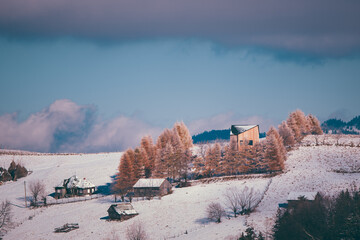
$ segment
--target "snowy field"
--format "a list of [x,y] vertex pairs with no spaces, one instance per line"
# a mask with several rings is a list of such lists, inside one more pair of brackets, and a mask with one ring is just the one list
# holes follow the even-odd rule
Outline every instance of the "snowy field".
[[[314,136],[309,136],[304,139],[302,146],[290,152],[286,164],[286,168],[283,174],[273,177],[263,200],[255,211],[249,217],[226,218],[219,224],[207,221],[205,208],[212,201],[218,202],[225,206],[225,192],[230,188],[236,186],[240,188],[247,186],[263,192],[271,178],[257,178],[227,181],[221,181],[205,184],[199,183],[191,187],[174,190],[173,194],[164,197],[160,199],[134,201],[133,206],[139,212],[138,216],[123,222],[109,222],[104,219],[107,215],[107,210],[114,200],[112,196],[80,202],[57,205],[35,209],[24,209],[24,180],[28,183],[34,180],[40,179],[44,181],[48,193],[52,193],[54,185],[76,173],[80,177],[85,177],[96,185],[105,185],[111,182],[111,177],[116,173],[120,158],[122,153],[109,153],[66,155],[29,155],[0,155],[0,166],[7,168],[13,159],[17,162],[21,162],[25,167],[34,173],[15,182],[8,182],[0,187],[0,201],[7,199],[13,203],[13,229],[8,232],[3,239],[81,239],[125,239],[126,228],[135,222],[142,223],[150,239],[229,239],[247,228],[246,224],[264,233],[270,231],[276,214],[278,203],[285,203],[289,191],[317,191],[332,194],[349,187],[352,182],[356,182],[360,187],[360,173],[345,173],[359,171],[360,165],[360,147],[356,147],[360,142],[360,137],[343,136],[339,139],[333,136],[326,135],[326,145],[316,146]],[[79,223],[79,229],[66,233],[53,233],[54,229],[66,223]],[[338,143],[349,143],[354,142],[355,147],[346,146]]]

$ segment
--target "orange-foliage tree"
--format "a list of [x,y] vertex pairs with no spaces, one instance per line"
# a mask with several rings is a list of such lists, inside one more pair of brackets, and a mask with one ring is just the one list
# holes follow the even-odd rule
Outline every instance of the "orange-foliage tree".
[[133,162],[134,151],[131,149],[129,149],[125,151],[121,157],[115,184],[113,189],[116,193],[120,194],[123,201],[126,194],[131,188],[133,186],[134,182],[134,176],[132,160]]

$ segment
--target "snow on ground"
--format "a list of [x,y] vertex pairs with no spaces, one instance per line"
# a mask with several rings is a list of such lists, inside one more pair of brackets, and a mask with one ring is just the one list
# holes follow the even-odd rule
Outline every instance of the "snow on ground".
[[[106,221],[107,210],[114,200],[112,196],[81,202],[50,206],[45,208],[31,209],[25,209],[23,193],[24,181],[28,183],[36,179],[44,179],[48,193],[53,192],[53,187],[65,178],[69,177],[75,173],[80,177],[85,177],[97,185],[104,185],[111,182],[111,178],[116,172],[121,153],[84,154],[68,155],[0,155],[0,166],[8,167],[11,160],[20,161],[33,172],[30,176],[0,186],[0,200],[8,199],[20,207],[13,206],[14,221],[17,225],[3,239],[20,239],[25,237],[29,239],[110,239],[113,235],[125,240],[126,229],[135,222],[141,222],[151,239],[230,239],[230,236],[235,236],[245,229],[247,224],[264,233],[271,230],[278,204],[286,202],[287,195],[292,191],[320,191],[325,193],[332,194],[349,187],[354,180],[360,186],[360,173],[338,173],[338,170],[347,171],[358,168],[360,164],[360,147],[341,146],[334,146],[338,139],[328,135],[325,140],[334,139],[334,144],[316,146],[314,137],[310,136],[304,139],[303,145],[289,153],[284,173],[272,178],[272,182],[263,200],[255,211],[248,217],[242,216],[235,218],[225,219],[219,224],[206,220],[206,207],[211,201],[219,202],[225,206],[224,192],[235,186],[241,187],[248,186],[263,191],[270,180],[269,178],[257,178],[208,183],[199,183],[191,187],[175,189],[173,193],[160,199],[134,201],[133,206],[139,212],[138,216],[124,222]],[[53,233],[54,229],[66,223],[79,223],[80,228],[68,233]],[[360,142],[360,137],[342,136],[339,142],[349,143],[354,142],[355,146]]]
[[[337,146],[333,145],[329,146],[314,146],[314,143],[310,146],[303,144],[299,149],[291,151],[288,156],[285,166],[285,173],[277,176],[273,177],[272,182],[263,200],[255,212],[251,214],[248,220],[248,224],[259,231],[266,232],[270,232],[277,212],[277,207],[279,203],[285,203],[289,192],[294,191],[299,191],[306,192],[317,191],[329,195],[333,195],[349,187],[354,182],[360,187],[360,172],[354,173],[337,173],[336,171],[343,169],[360,169],[360,147]],[[360,137],[344,136],[339,141],[346,143],[354,142],[359,143]],[[303,143],[311,142],[315,141],[313,136],[309,136],[304,139]],[[326,141],[335,139],[330,136],[325,136]]]

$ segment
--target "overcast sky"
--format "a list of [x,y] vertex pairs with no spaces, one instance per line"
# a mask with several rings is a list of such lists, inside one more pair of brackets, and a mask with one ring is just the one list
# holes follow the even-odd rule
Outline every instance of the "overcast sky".
[[170,127],[177,121],[184,121],[193,135],[205,130],[229,128],[231,124],[260,124],[260,131],[267,131],[270,125],[277,125],[292,111],[299,108],[307,114],[312,113],[322,120],[332,117],[348,120],[359,114],[360,91],[360,2],[355,0],[343,1],[328,0],[306,1],[272,0],[268,1],[248,0],[138,0],[106,0],[102,1],[92,0],[0,0],[0,147],[46,152],[81,152],[116,151],[136,146],[143,135],[150,134],[155,138],[163,128]]

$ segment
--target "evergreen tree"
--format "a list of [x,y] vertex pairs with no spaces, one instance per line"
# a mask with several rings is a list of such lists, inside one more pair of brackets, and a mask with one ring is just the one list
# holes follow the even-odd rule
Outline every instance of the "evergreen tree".
[[11,161],[10,165],[8,169],[8,172],[11,176],[13,180],[16,180],[16,174],[15,176],[16,168],[16,164],[14,160],[12,160],[12,163]]
[[144,160],[145,159],[144,163],[145,167],[145,177],[148,178],[152,176],[152,173],[155,167],[156,150],[156,146],[154,145],[151,137],[150,136],[146,136],[141,139],[141,148],[145,150],[146,156],[147,157],[143,156]]
[[287,121],[288,126],[292,129],[296,141],[299,142],[304,138],[304,136],[308,134],[309,130],[309,129],[306,118],[304,114],[301,110],[297,109],[299,110],[293,111],[295,112],[290,113],[289,117]]
[[184,148],[187,149],[191,148],[193,145],[192,137],[191,136],[188,129],[184,123],[182,122],[177,122],[176,124],[175,122],[174,128],[177,132],[179,136],[181,141]]
[[116,181],[114,187],[114,191],[120,194],[124,201],[124,197],[126,194],[131,188],[135,182],[134,181],[134,177],[132,161],[133,161],[134,151],[131,149],[129,149],[123,153],[120,160],[120,164],[118,168],[118,172],[116,177]]
[[279,171],[283,169],[284,167],[284,157],[282,156],[282,152],[280,149],[278,141],[273,133],[272,135],[267,136],[266,141],[266,147],[264,156],[267,163],[270,171]]
[[237,142],[235,139],[231,139],[229,144],[225,149],[225,155],[223,161],[222,167],[223,171],[223,174],[228,175],[232,175],[237,173],[238,171],[238,161],[239,153],[237,149]]
[[321,128],[319,120],[314,116],[310,114],[306,117],[309,127],[309,133],[315,135],[322,135],[323,133],[322,129]]
[[146,160],[147,162],[145,150],[142,150],[144,149],[137,147],[134,151],[134,158],[132,163],[133,171],[134,182],[135,182],[139,179],[145,176],[145,173],[144,164]]
[[171,144],[171,142],[168,142],[165,146],[164,148],[160,148],[158,149],[158,153],[156,157],[155,168],[155,177],[161,178],[165,177],[167,178],[171,178],[172,176],[172,172],[173,160],[174,150]]
[[214,145],[209,147],[207,150],[205,157],[205,175],[209,177],[214,176],[215,174],[219,174],[223,173],[221,171],[221,147],[219,143],[215,143]]
[[237,163],[238,172],[242,173],[246,173],[250,170],[251,166],[250,166],[252,161],[254,160],[256,152],[256,147],[255,145],[251,146],[246,143],[248,142],[245,142],[245,143],[240,149],[238,153],[238,165]]
[[195,173],[197,177],[203,177],[205,173],[206,169],[206,165],[205,160],[204,158],[198,155],[196,156],[195,157],[193,161],[194,167],[195,168],[194,173]]
[[286,150],[284,146],[283,139],[275,128],[272,126],[267,133],[267,136],[274,135],[277,141],[277,144],[280,151],[280,157],[281,157],[280,161],[283,162],[286,160]]
[[165,148],[167,143],[171,142],[172,134],[173,132],[169,129],[165,129],[159,136],[157,140],[156,145],[157,149],[161,149]]
[[294,134],[290,127],[288,125],[286,121],[283,121],[278,127],[280,136],[282,137],[284,146],[287,147],[292,147],[295,143],[295,139]]

